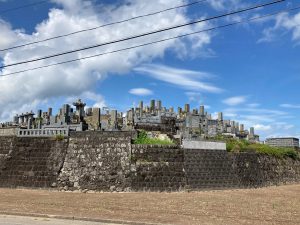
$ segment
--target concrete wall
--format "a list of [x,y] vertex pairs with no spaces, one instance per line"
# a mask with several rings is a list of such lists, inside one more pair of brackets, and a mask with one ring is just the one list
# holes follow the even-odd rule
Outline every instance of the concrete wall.
[[0,128],[0,136],[13,136],[17,134],[17,128]]
[[226,143],[220,142],[215,142],[203,141],[199,141],[183,140],[182,147],[185,149],[191,149],[208,150],[221,150],[226,151]]

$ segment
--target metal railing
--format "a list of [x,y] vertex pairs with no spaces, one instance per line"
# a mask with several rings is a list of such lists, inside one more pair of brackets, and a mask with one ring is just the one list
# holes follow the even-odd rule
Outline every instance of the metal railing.
[[58,136],[62,136],[64,137],[69,136],[69,129],[67,128],[53,128],[49,129],[18,129],[17,132],[17,136],[20,137],[49,137]]

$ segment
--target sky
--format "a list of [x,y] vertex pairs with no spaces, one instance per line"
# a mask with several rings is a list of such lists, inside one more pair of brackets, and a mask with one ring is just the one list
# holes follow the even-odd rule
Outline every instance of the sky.
[[[287,0],[278,4],[254,10],[159,33],[124,42],[117,43],[31,63],[8,67],[0,70],[0,121],[11,121],[14,114],[40,109],[46,110],[50,106],[57,110],[63,103],[71,103],[78,98],[82,98],[88,106],[103,107],[124,111],[136,105],[142,99],[146,104],[152,99],[160,99],[166,107],[183,107],[185,103],[191,104],[191,108],[197,108],[201,105],[205,105],[207,111],[214,116],[223,111],[225,119],[235,120],[245,124],[246,128],[253,127],[263,140],[268,137],[289,136],[300,137],[300,122],[299,118],[300,108],[299,91],[300,71],[300,10],[289,11],[270,17],[225,28],[212,30],[181,38],[120,52],[9,76],[1,76],[13,72],[115,50],[198,31],[230,23],[257,17],[282,10],[299,6],[300,0]],[[158,11],[192,2],[187,0],[51,0],[46,3],[7,12],[2,11],[38,1],[36,0],[0,0],[0,49],[49,38]],[[138,19],[20,48],[7,51],[0,51],[0,66],[115,40],[218,15],[270,1],[208,0],[198,4]]]

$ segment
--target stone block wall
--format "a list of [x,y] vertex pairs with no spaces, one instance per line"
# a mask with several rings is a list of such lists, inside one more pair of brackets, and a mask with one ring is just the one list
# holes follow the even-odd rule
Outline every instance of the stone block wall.
[[131,147],[131,141],[134,133],[130,132],[76,132],[70,134],[68,149],[63,168],[58,179],[58,186],[66,190],[73,190],[77,189],[84,190],[122,191],[130,189],[130,169]]
[[217,189],[240,188],[254,188],[289,183],[300,182],[300,160],[296,160],[289,158],[282,158],[282,159],[271,156],[253,153],[228,153],[224,151],[202,150],[198,150],[184,149],[184,165],[187,181],[187,189],[197,190],[202,189]]
[[282,159],[271,156],[259,154],[251,153],[243,153],[239,154],[230,154],[232,161],[232,166],[238,179],[237,183],[239,187],[244,188],[248,188],[259,187],[292,183],[300,182],[300,160],[295,160],[290,158],[286,158]]
[[13,146],[16,138],[12,136],[10,136],[4,137],[0,136],[0,171],[1,171],[3,166],[4,166],[5,161],[9,158],[9,156],[13,150]]
[[235,154],[217,150],[182,149],[177,146],[139,145],[131,144],[132,138],[137,134],[130,132],[78,132],[70,134],[69,138],[61,141],[50,138],[36,138],[0,137],[0,187],[41,187],[45,188],[54,187],[66,190],[128,191],[170,191],[216,189],[239,188],[252,188],[289,183],[300,182],[300,160],[294,160],[290,158],[281,159],[270,156],[251,153],[243,153]]
[[233,188],[238,186],[238,180],[236,176],[235,169],[233,166],[233,161],[229,154],[225,151],[215,150],[184,149],[184,166],[186,175],[187,183],[187,189],[209,189],[216,188],[218,189]]
[[2,137],[0,140],[1,144],[0,151],[0,156],[2,153],[2,161],[0,158],[0,187],[39,187],[48,188],[55,182],[62,166],[68,144],[67,139],[59,141],[52,138],[32,138]]
[[184,189],[186,182],[184,168],[184,151],[175,146],[132,145],[131,163],[132,163],[131,167],[132,189],[136,191],[176,191]]

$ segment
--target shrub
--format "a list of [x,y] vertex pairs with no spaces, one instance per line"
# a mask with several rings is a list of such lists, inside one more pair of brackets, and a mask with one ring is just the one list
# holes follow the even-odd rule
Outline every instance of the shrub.
[[136,138],[133,142],[134,144],[138,144],[155,145],[173,145],[174,143],[173,141],[169,140],[163,140],[155,138],[149,138],[146,131],[142,130],[143,131],[139,131],[137,139]]
[[251,151],[263,154],[271,155],[279,158],[288,157],[295,159],[299,159],[299,154],[294,149],[290,148],[274,147],[262,144],[256,143],[251,143],[245,140],[241,140],[229,139],[231,140],[227,140],[226,144],[227,148],[227,151],[232,152],[246,152]]

